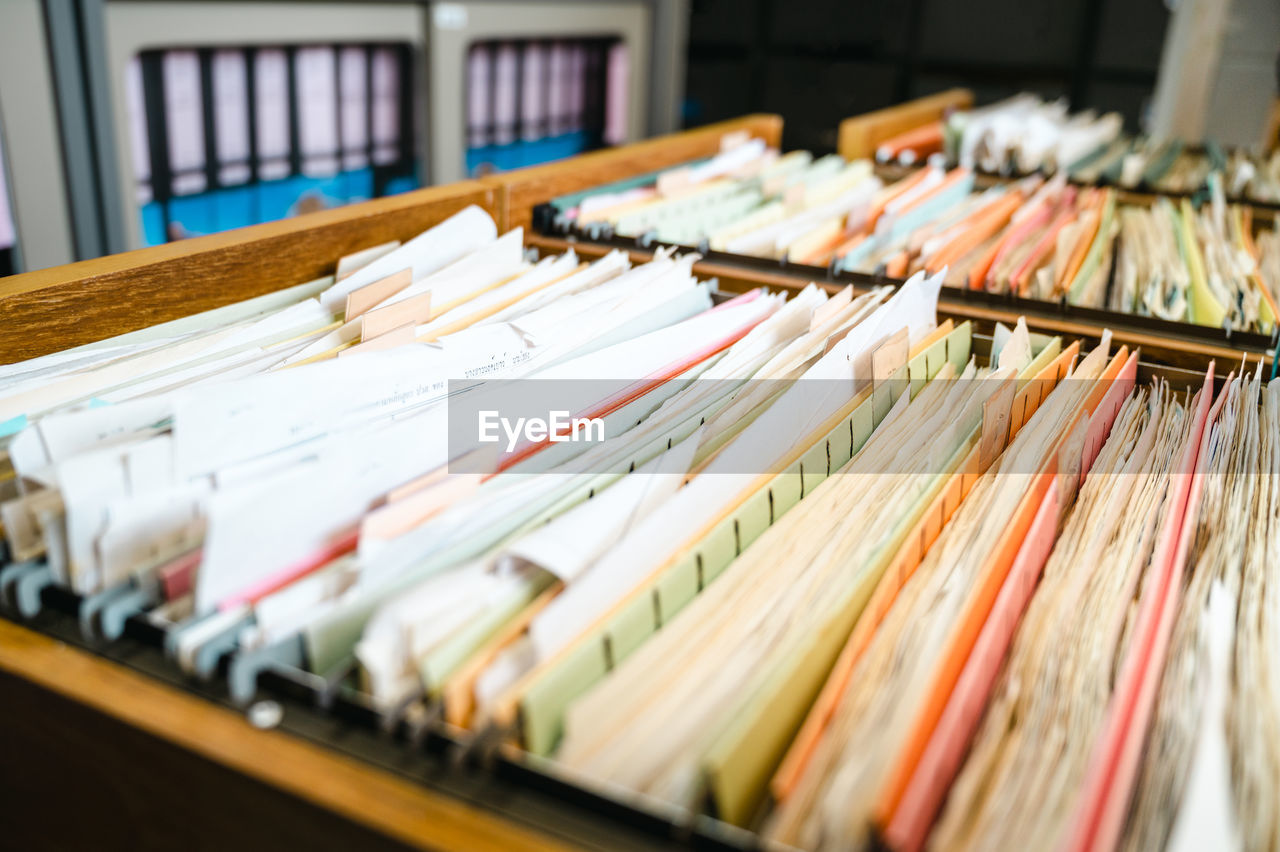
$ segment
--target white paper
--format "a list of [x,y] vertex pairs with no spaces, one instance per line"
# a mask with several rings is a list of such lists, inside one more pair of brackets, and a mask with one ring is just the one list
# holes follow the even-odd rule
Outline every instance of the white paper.
[[563,581],[570,582],[584,572],[597,557],[679,488],[691,464],[701,438],[700,429],[691,437],[658,456],[601,493],[562,515],[548,524],[522,537],[504,552],[503,561],[530,563],[553,574]]
[[1168,842],[1169,852],[1198,852],[1205,849],[1236,850],[1241,849],[1241,835],[1232,801],[1230,750],[1227,738],[1227,703],[1231,694],[1232,645],[1235,628],[1235,603],[1220,581],[1215,581],[1210,593],[1206,617],[1209,623],[1209,674],[1208,691],[1196,734],[1196,745],[1186,785]]
[[[196,612],[207,612],[230,597],[314,554],[349,530],[370,507],[373,501],[394,487],[447,462],[447,439],[443,409],[437,408],[422,415],[376,429],[359,430],[328,443],[320,457],[267,479],[220,491],[210,498],[204,557],[196,580]],[[273,507],[271,512],[261,511],[264,504]]]
[[177,484],[138,495],[111,500],[106,505],[106,523],[96,543],[100,563],[101,585],[105,590],[125,581],[142,566],[155,566],[176,557],[198,545],[202,537],[203,523],[203,502],[210,489],[208,479],[203,479],[188,483]]
[[415,331],[419,338],[490,310],[496,306],[512,300],[522,300],[524,296],[541,287],[546,286],[546,282],[565,276],[578,265],[578,259],[571,249],[563,255],[546,257],[532,268],[504,284],[484,292],[424,324],[419,325]]
[[430,291],[433,314],[447,309],[451,305],[467,299],[516,274],[521,270],[523,262],[523,230],[517,227],[490,244],[484,245],[445,268],[423,279],[417,279],[408,287],[390,297],[379,306],[395,304]]
[[443,397],[445,390],[441,353],[422,345],[369,354],[359,359],[333,359],[297,368],[176,392],[173,404],[176,465],[182,477],[188,478],[325,435],[376,416],[385,416]]
[[556,304],[559,300],[588,291],[618,277],[630,268],[630,262],[625,254],[615,249],[604,257],[592,263],[585,269],[575,273],[543,290],[530,296],[518,303],[502,310],[481,321],[481,325],[510,321],[518,317],[525,316],[543,308]]
[[411,269],[414,282],[420,280],[496,239],[497,229],[493,219],[482,209],[473,204],[411,240],[401,247],[374,261],[347,278],[333,285],[321,295],[321,303],[329,310],[339,314],[344,309],[346,296],[353,291],[404,269]]
[[54,414],[40,420],[35,426],[43,441],[50,462],[58,462],[101,445],[153,429],[172,415],[171,401],[166,397],[149,397],[123,403]]

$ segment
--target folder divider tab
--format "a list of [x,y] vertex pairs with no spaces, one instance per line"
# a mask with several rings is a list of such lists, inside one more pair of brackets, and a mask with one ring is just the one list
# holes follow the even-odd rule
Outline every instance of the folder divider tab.
[[387,350],[414,343],[415,339],[413,322],[406,322],[405,324],[379,334],[377,336],[347,348],[341,349],[337,354],[338,358],[348,357],[354,355]]
[[365,343],[408,323],[414,325],[425,322],[431,318],[431,292],[427,291],[400,301],[371,310],[362,316],[360,342]]
[[344,321],[350,321],[368,312],[378,305],[412,285],[412,268],[407,268],[395,273],[393,273],[350,292],[346,295]]
[[[977,446],[978,456],[977,470],[980,474],[986,472],[1003,451],[1017,430],[1012,421],[1015,396],[1015,384],[1014,377],[1010,376],[1001,382],[998,388],[983,404],[983,416],[979,441]],[[1025,403],[1019,410],[1020,419],[1025,419]],[[1021,399],[1027,399],[1024,394]]]
[[[495,708],[495,719],[500,725],[518,720],[519,737],[525,749],[536,754],[548,754],[559,738],[564,711],[572,700],[585,692],[626,656],[618,651],[630,650],[634,635],[628,631],[648,618],[650,635],[656,629],[654,588],[668,572],[687,564],[689,554],[693,554],[705,587],[725,569],[739,553],[744,527],[758,536],[756,525],[762,516],[759,506],[743,501],[687,550],[659,570],[605,618],[565,650],[526,676]],[[872,417],[860,418],[861,411],[871,413],[873,397],[869,394],[851,411],[844,412],[825,438],[806,450],[774,476],[763,475],[761,483],[749,496],[769,495],[771,524],[810,491],[802,485],[800,459],[822,448],[822,479],[826,474],[827,444],[843,447],[843,435],[852,434],[850,456],[858,451],[879,421]],[[961,370],[968,361],[971,348],[972,325],[968,321],[912,358],[923,360],[927,370],[930,360],[929,352],[939,348],[947,357],[931,356],[936,367],[930,378],[948,361]],[[613,628],[628,628],[627,634],[614,637]],[[634,617],[622,617],[622,609],[634,609]],[[909,368],[900,370],[899,380],[906,380]],[[832,442],[831,435],[842,431],[841,440]],[[664,619],[676,614],[663,612]]]
[[877,424],[885,417],[900,396],[903,385],[910,378],[906,372],[898,373],[905,370],[909,356],[909,341],[907,329],[903,327],[872,353],[872,375],[874,408]]
[[1135,350],[1108,389],[1089,422],[1089,426],[1082,451],[1082,479],[1091,468],[1105,442],[1110,429],[1124,401],[1132,391],[1135,384],[1139,354]]

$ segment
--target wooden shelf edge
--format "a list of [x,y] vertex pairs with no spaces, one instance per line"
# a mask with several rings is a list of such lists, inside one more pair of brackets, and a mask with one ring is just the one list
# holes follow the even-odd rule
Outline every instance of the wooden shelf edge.
[[940,119],[951,109],[967,109],[973,106],[974,96],[972,90],[955,88],[871,112],[844,119],[838,127],[838,152],[846,161],[874,157],[877,146],[888,139],[919,126]]
[[521,849],[553,851],[574,849],[561,841],[492,813],[427,789],[327,749],[315,746],[282,732],[256,729],[239,715],[195,696],[186,694],[141,674],[0,618],[0,671],[6,672],[144,732],[410,846],[423,849],[511,850]]
[[[1130,328],[1106,326],[1058,317],[1026,315],[1031,330],[1093,339],[1097,339],[1105,327],[1111,329],[1114,343],[1136,346],[1174,366],[1202,369],[1210,358],[1216,360],[1220,368],[1235,369],[1243,358],[1253,365],[1260,360],[1265,366],[1270,363],[1273,353],[1254,353],[1223,345],[1165,336]],[[740,292],[760,286],[779,288],[797,292],[811,281],[803,276],[752,269],[729,264],[700,261],[692,270],[701,278],[717,277],[725,290]],[[938,301],[939,319],[948,317],[988,324],[999,322],[1011,325],[1022,315],[1016,310],[995,308],[943,298]],[[593,260],[610,251],[612,247],[536,235],[526,238],[526,244],[551,252],[562,252],[571,247],[584,259]],[[628,253],[634,263],[644,262],[652,258],[652,252],[631,248]],[[833,282],[814,281],[832,294],[847,285]]]
[[729,133],[744,132],[755,138],[762,138],[770,147],[780,147],[784,119],[774,114],[751,114],[745,116],[616,147],[586,153],[571,158],[494,175],[482,180],[496,191],[500,231],[505,231],[518,227],[530,228],[533,208],[562,195],[682,164],[692,160],[713,155],[719,151],[722,138]]

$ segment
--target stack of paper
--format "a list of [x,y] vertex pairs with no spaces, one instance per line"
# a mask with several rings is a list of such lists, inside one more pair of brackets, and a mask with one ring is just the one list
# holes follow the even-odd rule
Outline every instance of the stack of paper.
[[[1139,314],[1220,327],[1266,331],[1274,326],[1277,310],[1269,282],[1259,275],[1259,264],[1266,260],[1252,235],[1251,210],[1224,204],[1220,191],[1198,212],[1184,199],[1178,206],[1161,198],[1148,207],[1118,204],[1112,190],[1078,191],[1059,180],[1043,182],[1034,179],[955,198],[948,206],[938,206],[904,232],[900,223],[891,228],[886,217],[896,211],[891,201],[874,226],[827,257],[816,259],[861,272],[894,274],[901,270],[949,268],[949,285]],[[913,193],[909,178],[886,189],[904,200]]]
[[1090,111],[1069,116],[1066,101],[1045,102],[1033,95],[1022,94],[1013,98],[977,109],[952,113],[947,119],[948,153],[953,162],[995,173],[1011,171],[1024,174],[1040,171],[1051,173],[1068,169],[1090,153],[1107,145],[1121,133],[1123,122],[1118,112],[1098,116]]
[[1147,168],[1141,179],[1155,191],[1191,193],[1204,188],[1212,172],[1223,173],[1230,197],[1266,203],[1280,202],[1280,156],[1275,152],[1263,154],[1239,148],[1225,155],[1215,144],[1206,144],[1203,150],[1178,145],[1156,146],[1148,141],[1138,146],[1136,155]]
[[[589,571],[529,624],[528,640],[509,649],[484,678],[487,689],[507,691],[493,709],[496,721],[513,724],[518,707],[526,746],[543,753],[558,739],[562,708],[606,669],[618,663],[718,573],[726,562],[804,493],[801,479],[788,474],[799,463],[802,469],[818,451],[822,467],[809,474],[808,481],[822,480],[831,467],[841,465],[889,410],[889,389],[877,395],[869,388],[875,352],[892,364],[888,372],[906,371],[909,341],[945,345],[949,335],[932,333],[938,281],[915,280],[878,306],[862,298],[814,315],[812,330],[787,357],[798,380],[750,387],[745,406],[733,419],[718,417],[707,422],[707,428],[732,430],[734,437],[712,449],[688,484],[658,506],[596,559]],[[788,498],[780,488],[775,501],[771,484],[780,478],[801,487]],[[944,348],[928,370],[933,375],[942,365]]]
[[[846,164],[833,156],[815,160],[802,151],[775,158],[759,147],[736,149],[697,166],[688,166],[557,202],[565,221],[588,227],[608,222],[616,233],[689,246],[704,243],[714,250],[897,278],[947,269],[947,285],[1232,329],[1270,332],[1278,314],[1272,242],[1265,231],[1255,241],[1252,208],[1226,204],[1222,176],[1209,175],[1210,201],[1196,210],[1188,200],[1157,199],[1149,205],[1121,204],[1113,189],[1082,189],[1068,184],[1064,173],[1051,180],[1035,177],[974,192],[974,172],[968,165],[949,170],[931,164],[885,187],[864,161]],[[1001,145],[1002,112],[969,128],[985,127],[981,149]]]
[[1258,275],[1270,298],[1270,303],[1280,302],[1280,229],[1272,229],[1259,232],[1255,240],[1258,257]]
[[1204,189],[1215,171],[1225,177],[1231,198],[1260,202],[1274,202],[1280,198],[1280,154],[1261,154],[1239,148],[1228,155],[1211,141],[1193,146],[1182,141],[1126,136],[1119,113],[1098,115],[1089,110],[1069,115],[1065,100],[1048,102],[1035,95],[1025,93],[976,109],[954,111],[940,121],[923,124],[883,143],[878,153],[908,165],[937,151],[940,139],[948,162],[996,174],[1069,174],[1073,181],[1089,184],[1105,182],[1132,189],[1188,194]]
[[[720,816],[739,822],[751,815],[767,780],[854,625],[874,622],[887,602],[870,596],[914,567],[905,554],[920,552],[919,523],[935,530],[962,494],[961,481],[996,458],[1000,423],[1017,429],[1040,401],[1044,382],[1054,382],[1070,359],[1055,362],[1051,348],[1034,368],[1024,329],[1005,345],[994,379],[978,382],[972,372],[952,388],[928,386],[902,415],[892,414],[843,471],[824,482],[802,505],[773,526],[724,573],[726,578],[570,711],[559,759],[582,771],[687,804],[709,793]],[[1031,395],[1014,396],[1015,374],[1044,370]],[[1105,358],[1099,352],[1075,387],[1091,386],[1088,374]],[[950,427],[916,429],[934,417]],[[634,706],[634,713],[603,713],[609,707]],[[986,402],[988,415],[983,429],[978,406]],[[850,516],[865,520],[865,525],[844,526]],[[664,730],[660,744],[651,734]],[[862,613],[870,599],[873,612]]]
[[[836,647],[810,648],[815,638],[828,631],[847,632],[895,549],[895,542],[928,504],[931,488],[975,441],[983,401],[1013,372],[979,373],[970,365],[958,382],[937,381],[927,386],[909,407],[906,396],[845,469],[829,478],[798,510],[787,514],[746,551],[709,590],[595,690],[571,707],[558,759],[573,768],[688,805],[720,781],[735,784],[738,778],[710,779],[726,756],[718,742],[734,737],[732,729],[747,724],[778,696],[778,688],[799,675],[808,685],[797,687],[801,694],[814,692]],[[798,720],[790,709],[791,721],[769,736],[776,750]],[[718,804],[738,815],[743,810],[727,800]],[[839,519],[859,517],[861,525],[842,526]],[[753,738],[752,748],[767,751],[766,742]],[[883,531],[881,536],[865,535],[867,529]]]
[[[1133,602],[1144,604],[1166,594],[1172,542],[1176,542],[1186,506],[1178,475],[1198,441],[1197,427],[1204,423],[1159,385],[1127,400],[1048,561],[974,741],[931,839],[942,848],[984,848],[1012,842],[1061,847],[1090,829],[1088,780],[1093,774],[1108,725],[1124,723],[1118,697],[1126,686],[1113,677],[1145,653],[1143,631],[1149,620],[1134,617]],[[1122,809],[1127,795],[1113,789]]]
[[[487,213],[472,207],[402,246],[383,247],[341,264],[341,279],[314,283],[83,348],[4,368],[0,396],[6,458],[12,468],[0,512],[13,557],[46,559],[54,580],[88,596],[114,596],[127,587],[195,615],[175,647],[180,663],[199,669],[201,647],[226,634],[248,650],[297,636],[319,672],[350,658],[365,621],[385,601],[450,567],[438,584],[397,602],[401,611],[423,612],[430,629],[389,651],[375,626],[362,653],[378,699],[393,703],[407,692],[390,661],[448,650],[462,656],[549,585],[549,574],[494,563],[503,545],[637,468],[683,476],[699,443],[679,444],[759,371],[809,334],[814,313],[828,300],[813,287],[783,307],[783,297],[755,291],[713,309],[707,288],[689,273],[694,258],[660,257],[635,270],[616,252],[588,266],[569,254],[530,265],[524,258],[518,230],[499,239]],[[531,432],[489,450],[472,423],[450,428],[461,401],[487,393],[481,379],[506,378],[551,382],[575,417],[599,422],[599,436],[585,443]],[[829,332],[844,330],[885,297],[881,292],[831,313]],[[775,367],[786,372],[824,346],[824,334]],[[509,400],[497,395],[498,413],[513,414]]]
[[1202,466],[1205,476],[1195,537],[1188,563],[1186,589],[1179,606],[1132,806],[1122,843],[1126,849],[1165,848],[1174,834],[1191,832],[1200,842],[1238,849],[1239,833],[1231,805],[1226,707],[1231,657],[1235,643],[1234,615],[1246,560],[1250,560],[1248,519],[1264,517],[1265,491],[1258,487],[1271,479],[1260,466],[1259,400],[1260,374],[1251,381],[1230,381],[1218,421],[1213,423]]
[[[680,388],[649,404],[649,415],[584,453],[531,478],[533,459],[487,481],[483,489],[456,501],[444,511],[368,550],[372,568],[382,573],[393,560],[407,566],[396,575],[426,579],[402,596],[389,597],[370,622],[357,649],[374,699],[385,706],[425,690],[434,699],[449,693],[463,708],[447,707],[452,716],[464,722],[477,696],[450,677],[511,619],[540,639],[550,625],[563,629],[571,597],[568,593],[554,600],[540,593],[597,582],[594,565],[616,538],[623,537],[678,488],[699,453],[728,427],[711,422],[715,413],[745,392],[747,380],[765,382],[770,363],[809,330],[812,311],[824,302],[820,293],[811,287],[730,347],[690,383],[669,383]],[[468,605],[487,608],[488,586],[501,597],[484,630],[475,627],[478,618],[467,618],[447,591],[471,573],[480,578]],[[479,688],[487,705],[527,651],[527,643],[505,653]],[[463,546],[458,527],[469,532],[476,559],[455,572],[441,570],[458,560],[448,555],[451,543]],[[594,497],[549,521],[548,507],[572,505],[590,494]],[[503,646],[517,637],[504,635]],[[468,640],[461,633],[474,629]]]
[[1000,656],[1000,639],[987,637],[984,625],[1005,623],[1020,610],[1015,598],[1025,599],[1028,568],[1014,569],[1021,550],[1042,537],[1030,533],[1036,516],[1047,503],[1057,506],[1057,488],[1050,492],[1058,460],[1079,452],[1084,440],[1067,440],[1069,435],[1084,434],[1089,411],[1096,408],[1128,358],[1122,350],[1108,366],[1106,349],[1095,350],[1040,406],[986,476],[979,480],[911,577],[884,588],[892,601],[878,626],[871,625],[849,644],[847,667],[833,683],[833,700],[816,705],[813,727],[826,728],[807,758],[800,752],[776,791],[786,797],[770,832],[779,840],[840,847],[864,841],[872,824],[895,835],[913,835],[929,818],[947,778],[934,753],[954,746],[965,724],[950,717],[967,703],[982,699],[970,683],[992,655]]
[[1226,711],[1231,760],[1232,798],[1244,850],[1275,848],[1280,842],[1280,818],[1274,805],[1280,795],[1280,740],[1274,734],[1280,714],[1280,691],[1275,674],[1280,666],[1280,583],[1276,580],[1278,517],[1280,506],[1280,384],[1273,379],[1265,390],[1258,432],[1258,471],[1253,513],[1247,523],[1233,525],[1233,530],[1243,534],[1245,556],[1243,560],[1234,653]]
[[[1161,380],[1135,392],[1138,353],[1094,348],[998,325],[987,362],[971,358],[972,327],[936,323],[937,297],[950,265],[981,254],[987,280],[1014,280],[1038,246],[1051,241],[1067,292],[1090,292],[1118,222],[1126,292],[1165,308],[1180,285],[1189,310],[1263,311],[1253,294],[1273,271],[1274,234],[1253,241],[1248,214],[1223,203],[1115,210],[1114,197],[1040,179],[973,195],[971,172],[928,169],[869,196],[870,241],[920,269],[898,289],[745,293],[715,305],[692,262],[665,251],[635,268],[618,252],[587,265],[573,254],[528,260],[518,231],[500,237],[488,215],[472,207],[406,243],[377,246],[339,261],[336,277],[0,369],[0,514],[9,557],[31,576],[83,595],[86,618],[123,600],[169,629],[167,651],[187,672],[210,676],[228,651],[237,696],[263,662],[298,666],[355,690],[386,719],[442,719],[486,741],[515,742],[584,783],[628,790],[760,830],[768,840],[799,847],[1139,849],[1224,843],[1265,850],[1280,842],[1277,662],[1280,645],[1280,585],[1273,582],[1280,501],[1280,383],[1230,377],[1215,402],[1212,363],[1197,394],[1177,395]],[[737,147],[665,183],[692,187],[844,168]],[[825,200],[791,218],[756,222],[733,239],[786,241]]]
[[[52,579],[97,602],[136,596],[176,623],[170,650],[187,670],[206,674],[222,652],[279,653],[327,677],[357,665],[374,706],[390,712],[420,698],[443,703],[449,718],[478,726],[522,704],[572,647],[586,647],[613,613],[789,465],[844,433],[844,454],[853,453],[851,417],[870,431],[906,386],[917,386],[968,351],[968,335],[933,327],[939,278],[830,299],[812,286],[791,300],[757,291],[712,308],[707,288],[689,274],[693,258],[659,257],[634,269],[616,252],[588,266],[571,255],[528,263],[517,232],[499,238],[488,216],[472,208],[403,245],[381,246],[340,262],[340,277],[5,369],[0,397],[11,476],[1,511],[12,555],[47,561]],[[600,424],[600,438],[583,445],[512,432],[496,448],[452,422],[470,402],[491,400],[508,415],[511,404],[482,379],[511,378],[569,398],[568,411]],[[902,378],[897,391],[872,383],[872,367]],[[663,593],[668,617],[687,600]],[[913,342],[924,349],[907,364]]]
[[697,245],[705,241],[711,248],[758,256],[798,258],[810,254],[846,230],[849,222],[859,223],[869,201],[882,185],[867,161],[847,163],[834,154],[816,160],[807,152],[800,151],[781,156],[756,139],[729,148],[716,157],[554,202],[564,220],[586,228],[606,223],[618,234],[628,236],[650,235],[665,243]]

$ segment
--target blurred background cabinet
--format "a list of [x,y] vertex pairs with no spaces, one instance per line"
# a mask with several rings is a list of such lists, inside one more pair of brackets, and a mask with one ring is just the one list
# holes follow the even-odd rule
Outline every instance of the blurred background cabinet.
[[243,226],[567,156],[678,128],[688,0],[515,0],[442,3],[419,0],[8,0],[0,6],[5,49],[0,50],[0,156],[7,165],[0,222],[0,274],[29,270]]
[[978,105],[1028,90],[1049,97],[1069,97],[1074,108],[1119,109],[1132,129],[1137,129],[1156,77],[1169,12],[1161,0],[1088,0],[1075,4],[1050,0],[973,0],[963,3],[935,0],[884,3],[873,0],[813,0],[797,4],[776,0],[693,0],[690,24],[686,120],[693,125],[752,111],[782,112],[788,121],[785,147],[835,150],[834,129],[842,118],[958,86],[974,90]]
[[89,165],[84,162],[67,163],[62,155],[67,143],[80,145],[82,140],[63,137],[59,101],[55,96],[52,38],[41,0],[11,0],[0,4],[0,275],[64,263],[83,255],[78,250],[100,254],[99,244],[87,242],[77,246],[72,216],[80,212],[79,225],[87,231],[95,227],[96,211],[90,208],[75,212],[69,200],[70,167]]
[[1068,99],[1072,109],[1117,110],[1131,131],[1255,146],[1276,125],[1276,45],[1280,43],[1280,6],[1273,0],[1006,0],[873,2],[866,0],[303,0],[6,0],[0,4],[0,151],[7,216],[0,215],[0,273],[30,270],[459,179],[483,176],[754,112],[782,113],[788,121],[784,147],[833,152],[841,119],[958,86],[972,90],[979,105],[1023,91]]

